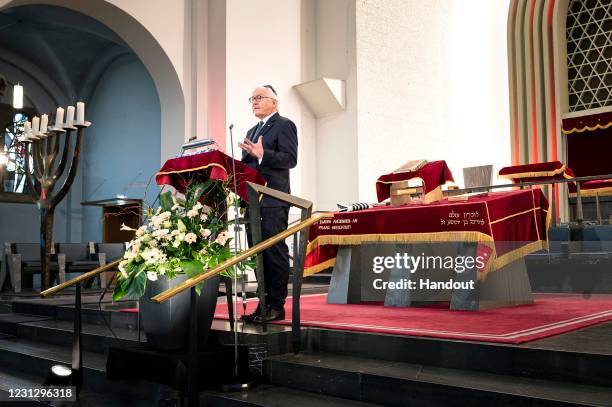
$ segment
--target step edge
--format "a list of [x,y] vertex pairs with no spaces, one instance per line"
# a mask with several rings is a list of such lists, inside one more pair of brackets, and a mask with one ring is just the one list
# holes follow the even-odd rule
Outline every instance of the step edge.
[[[365,371],[356,371],[348,369],[344,369],[339,366],[328,367],[306,362],[302,363],[284,360],[279,360],[283,355],[269,357],[269,363],[278,363],[288,365],[302,365],[324,371],[341,372],[356,375],[359,383],[361,383],[361,377],[365,377],[369,376],[391,380],[421,383],[425,383],[456,388],[461,388],[491,393],[505,394],[512,396],[537,399],[546,401],[573,402],[586,403],[582,400],[546,397],[538,393],[535,395],[525,392],[510,391],[510,389],[492,389],[482,386],[466,385],[457,381],[447,380],[438,380],[434,377],[423,376],[407,377],[399,377],[396,375],[386,375],[379,372]],[[584,387],[583,392],[589,389],[599,389],[612,391],[612,388],[601,386],[576,384],[567,382],[515,376],[504,375],[486,372],[474,371],[484,377],[497,379],[500,384],[513,383],[517,379],[521,380],[523,385],[528,384],[535,385],[540,388],[546,385],[557,387],[564,387],[570,384],[573,386]],[[433,366],[437,369],[460,373],[469,371],[462,369],[456,369]],[[391,364],[404,363],[400,362],[382,361],[380,362],[388,362]],[[283,386],[283,384],[272,382],[273,385]],[[415,367],[422,366],[414,364]]]

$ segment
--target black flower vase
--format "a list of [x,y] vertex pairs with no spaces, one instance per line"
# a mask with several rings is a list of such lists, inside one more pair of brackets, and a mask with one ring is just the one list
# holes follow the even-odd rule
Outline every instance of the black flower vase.
[[[178,350],[187,348],[189,331],[190,290],[185,291],[162,303],[152,302],[151,298],[187,280],[187,276],[183,274],[169,280],[163,277],[155,281],[148,281],[144,295],[140,300],[140,309],[142,325],[146,335],[148,344],[159,350]],[[220,279],[218,275],[204,281],[200,295],[196,298],[199,344],[205,344],[211,327],[216,306]]]

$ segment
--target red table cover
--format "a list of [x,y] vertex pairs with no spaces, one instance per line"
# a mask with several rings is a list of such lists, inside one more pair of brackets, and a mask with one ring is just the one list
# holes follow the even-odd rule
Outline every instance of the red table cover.
[[548,201],[540,189],[531,189],[494,193],[460,202],[450,202],[446,200],[426,205],[409,205],[398,207],[373,208],[356,212],[333,213],[332,219],[324,219],[310,228],[304,272],[305,276],[313,274],[334,265],[337,251],[338,245],[356,245],[364,243],[385,242],[408,243],[457,242],[461,241],[480,242],[484,248],[488,246],[489,260],[481,274],[481,279],[489,271],[498,269],[532,252],[545,248],[547,243],[548,211]]
[[563,179],[574,178],[574,174],[572,170],[559,161],[552,161],[550,162],[529,164],[510,166],[502,168],[499,172],[499,176],[511,180],[516,183],[536,181],[541,181]]
[[418,178],[423,181],[424,195],[434,190],[438,187],[450,181],[454,181],[451,171],[444,160],[435,161],[429,162],[419,169],[414,171],[386,174],[377,179],[376,186],[378,201],[381,202],[390,197],[390,188],[392,183],[406,181],[411,179]]
[[[233,170],[234,164],[236,172],[237,193],[239,197],[248,202],[247,182],[252,182],[261,185],[266,185],[265,180],[259,172],[253,169],[225,154],[217,150],[213,150],[197,154],[171,159],[165,163],[156,175],[156,181],[158,185],[171,185],[179,191],[184,192],[186,186],[195,175],[202,180],[210,179],[221,181],[225,181],[234,174]],[[234,189],[232,184],[230,189]]]

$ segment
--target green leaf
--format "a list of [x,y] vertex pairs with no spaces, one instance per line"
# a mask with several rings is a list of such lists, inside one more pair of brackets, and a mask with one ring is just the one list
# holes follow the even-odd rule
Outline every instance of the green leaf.
[[179,263],[181,268],[187,276],[191,278],[201,273],[203,269],[203,265],[200,261],[194,260],[183,260]]
[[112,298],[113,302],[115,302],[121,300],[126,294],[124,285],[126,280],[122,280],[124,281],[117,282],[114,289]]
[[231,278],[235,278],[237,274],[236,273],[233,266],[221,272],[220,275]]
[[169,191],[166,192],[161,194],[159,200],[160,198],[160,205],[163,211],[170,211],[172,207],[174,204],[172,198],[172,193]]
[[199,296],[201,293],[201,291],[203,287],[203,282],[198,284],[195,287],[196,294]]
[[129,285],[126,290],[126,294],[130,300],[137,300],[141,298],[144,294],[147,278],[146,274],[143,270],[140,273],[136,274],[132,280],[131,280]]
[[195,205],[195,203],[199,201],[202,194],[208,190],[213,181],[209,179],[203,183],[198,184],[193,187],[193,191],[196,192],[193,197],[193,199],[191,203],[191,206]]

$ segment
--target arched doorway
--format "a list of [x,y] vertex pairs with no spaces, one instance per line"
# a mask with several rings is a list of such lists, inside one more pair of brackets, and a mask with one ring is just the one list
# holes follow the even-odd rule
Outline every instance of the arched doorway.
[[0,0],[0,10],[13,7],[29,5],[48,5],[66,8],[96,19],[115,33],[130,47],[143,63],[155,84],[160,101],[161,111],[161,152],[160,161],[164,160],[176,153],[184,140],[185,128],[185,102],[180,80],[172,63],[161,46],[149,31],[136,19],[118,7],[104,0],[73,1],[61,0]]
[[[61,1],[48,1],[43,4],[33,1],[0,1],[0,15],[12,14],[19,23],[40,24],[37,34],[42,38],[27,40],[23,35],[23,27],[4,25],[3,41],[12,35],[20,35],[24,48],[37,46],[36,52],[42,55],[39,61],[26,58],[27,53],[20,49],[2,53],[3,67],[8,69],[7,74],[19,73],[30,81],[31,86],[26,86],[26,98],[39,114],[55,112],[55,107],[73,104],[78,98],[87,102],[87,117],[95,123],[88,131],[90,138],[82,149],[81,169],[70,193],[59,207],[54,229],[56,241],[80,241],[99,240],[100,215],[96,208],[81,208],[80,201],[105,198],[137,190],[135,198],[142,198],[146,182],[159,166],[159,162],[176,153],[183,140],[185,121],[185,107],[181,85],[173,64],[155,39],[136,19],[117,7],[104,1],[73,2]],[[1,204],[0,210],[20,216],[2,216],[0,242],[12,241],[33,242],[37,240],[38,226],[36,209],[28,205],[16,205]],[[72,43],[84,42],[89,38],[88,46],[94,47],[90,56],[71,52]],[[125,106],[130,103],[139,107],[138,115],[128,114]],[[95,54],[96,64],[87,65],[92,69],[79,69],[86,65],[83,61]],[[112,148],[123,148],[124,155],[115,157],[112,153]],[[105,117],[112,117],[115,125],[111,127]],[[137,88],[140,99],[129,92]],[[40,13],[45,15],[36,19],[30,18]],[[139,132],[138,137],[125,137]],[[66,37],[67,32],[73,33],[71,37]]]

